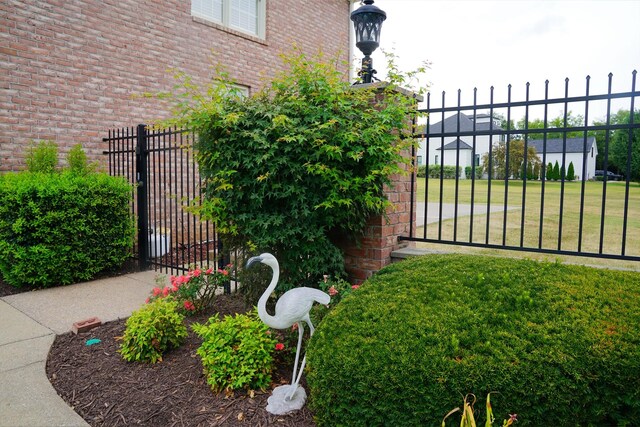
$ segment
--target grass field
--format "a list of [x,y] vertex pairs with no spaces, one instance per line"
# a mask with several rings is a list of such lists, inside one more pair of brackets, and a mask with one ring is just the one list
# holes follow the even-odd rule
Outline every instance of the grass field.
[[[525,188],[522,181],[510,181],[506,187],[504,181],[493,180],[490,186],[490,205],[495,206],[505,206],[505,188],[507,193],[507,205],[512,209],[506,212],[506,227],[504,211],[473,216],[473,242],[533,248],[588,252],[620,255],[622,251],[626,185],[622,182],[607,182],[605,199],[603,199],[603,182],[586,182],[584,186],[584,202],[581,208],[582,182],[565,182],[563,192],[561,182],[546,182],[544,188],[544,201],[542,197],[542,182],[528,181]],[[640,256],[640,183],[631,183],[629,189],[626,238],[624,253],[631,256]],[[470,238],[471,216],[458,217],[457,226],[453,219],[443,220],[440,231],[438,223],[428,224],[426,234],[427,238],[437,238],[440,232],[443,240],[468,242]],[[435,179],[429,181],[428,198],[425,192],[425,178],[418,178],[417,193],[419,202],[440,203],[455,203],[457,181],[449,179],[442,182],[442,201],[440,201],[440,181]],[[489,184],[487,180],[476,180],[474,192],[474,204],[486,206],[489,199]],[[457,189],[458,203],[470,205],[472,180],[459,180]],[[416,237],[424,237],[424,227],[419,227],[415,233]],[[578,239],[582,212],[582,239]],[[605,208],[603,217],[602,212],[603,201]],[[527,193],[523,203],[523,192]],[[487,237],[487,221],[489,228]]]

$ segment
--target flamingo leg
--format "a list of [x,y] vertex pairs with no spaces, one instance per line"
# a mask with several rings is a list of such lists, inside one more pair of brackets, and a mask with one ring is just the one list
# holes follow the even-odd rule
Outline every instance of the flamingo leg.
[[[292,380],[292,386],[297,385],[296,378],[299,360],[299,356],[301,352],[301,348],[304,332],[304,328],[303,324],[300,320],[299,322],[297,322],[299,334],[296,354],[293,373]],[[291,392],[291,396],[287,396],[287,399],[290,399],[293,394]]]
[[[292,384],[291,391],[285,398],[286,400],[290,400],[297,389],[300,380],[306,364],[306,351],[301,364],[300,369],[296,377],[296,370],[298,363],[298,357],[301,351],[302,333],[299,336],[298,349],[296,354],[296,358],[292,380]],[[307,320],[307,323],[310,329],[310,336],[312,336],[314,332],[314,327],[310,320]],[[303,329],[302,322],[298,322],[299,324],[298,328],[301,332]]]

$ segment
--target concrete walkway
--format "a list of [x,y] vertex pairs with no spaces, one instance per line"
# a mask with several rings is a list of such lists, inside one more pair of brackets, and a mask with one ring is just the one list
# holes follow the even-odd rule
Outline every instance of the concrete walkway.
[[[425,209],[427,213],[426,224],[436,223],[440,221],[440,204],[432,202],[427,203],[421,202],[417,202],[417,227],[425,226]],[[442,203],[442,221],[455,218],[455,204],[451,203]],[[471,204],[459,203],[457,215],[459,218],[471,215]],[[474,216],[486,215],[487,211],[487,205],[486,204],[474,204]],[[494,205],[490,205],[490,212],[504,212],[504,205]],[[520,209],[520,206],[506,206],[508,211]]]
[[56,334],[62,334],[71,330],[73,323],[95,316],[104,322],[127,317],[142,305],[155,285],[156,271],[147,271],[73,285],[23,293],[0,298],[0,426],[16,427],[21,426],[37,427],[68,426],[87,426],[86,422],[78,415],[59,397],[47,378],[45,367],[47,356]]

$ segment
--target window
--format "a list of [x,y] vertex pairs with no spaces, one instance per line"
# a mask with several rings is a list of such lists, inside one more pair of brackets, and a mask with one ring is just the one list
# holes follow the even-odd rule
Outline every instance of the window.
[[480,166],[480,154],[475,154],[475,166]]
[[217,23],[229,28],[262,38],[265,38],[265,29],[266,15],[265,6],[266,0],[192,0],[192,4],[191,11],[193,16]]
[[419,155],[417,157],[417,165],[420,166],[422,165],[422,157],[423,156]]
[[435,165],[439,164],[438,159],[439,161],[439,156],[437,155],[435,155],[435,160],[434,164],[437,164]]

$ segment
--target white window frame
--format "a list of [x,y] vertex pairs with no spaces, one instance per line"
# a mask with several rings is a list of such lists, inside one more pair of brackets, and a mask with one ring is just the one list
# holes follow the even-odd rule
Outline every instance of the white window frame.
[[266,31],[266,0],[255,0],[257,4],[257,27],[255,33],[244,28],[237,26],[231,25],[231,0],[222,0],[222,20],[218,20],[213,17],[193,10],[193,0],[191,11],[192,16],[211,22],[218,24],[230,29],[258,38],[265,39]]

